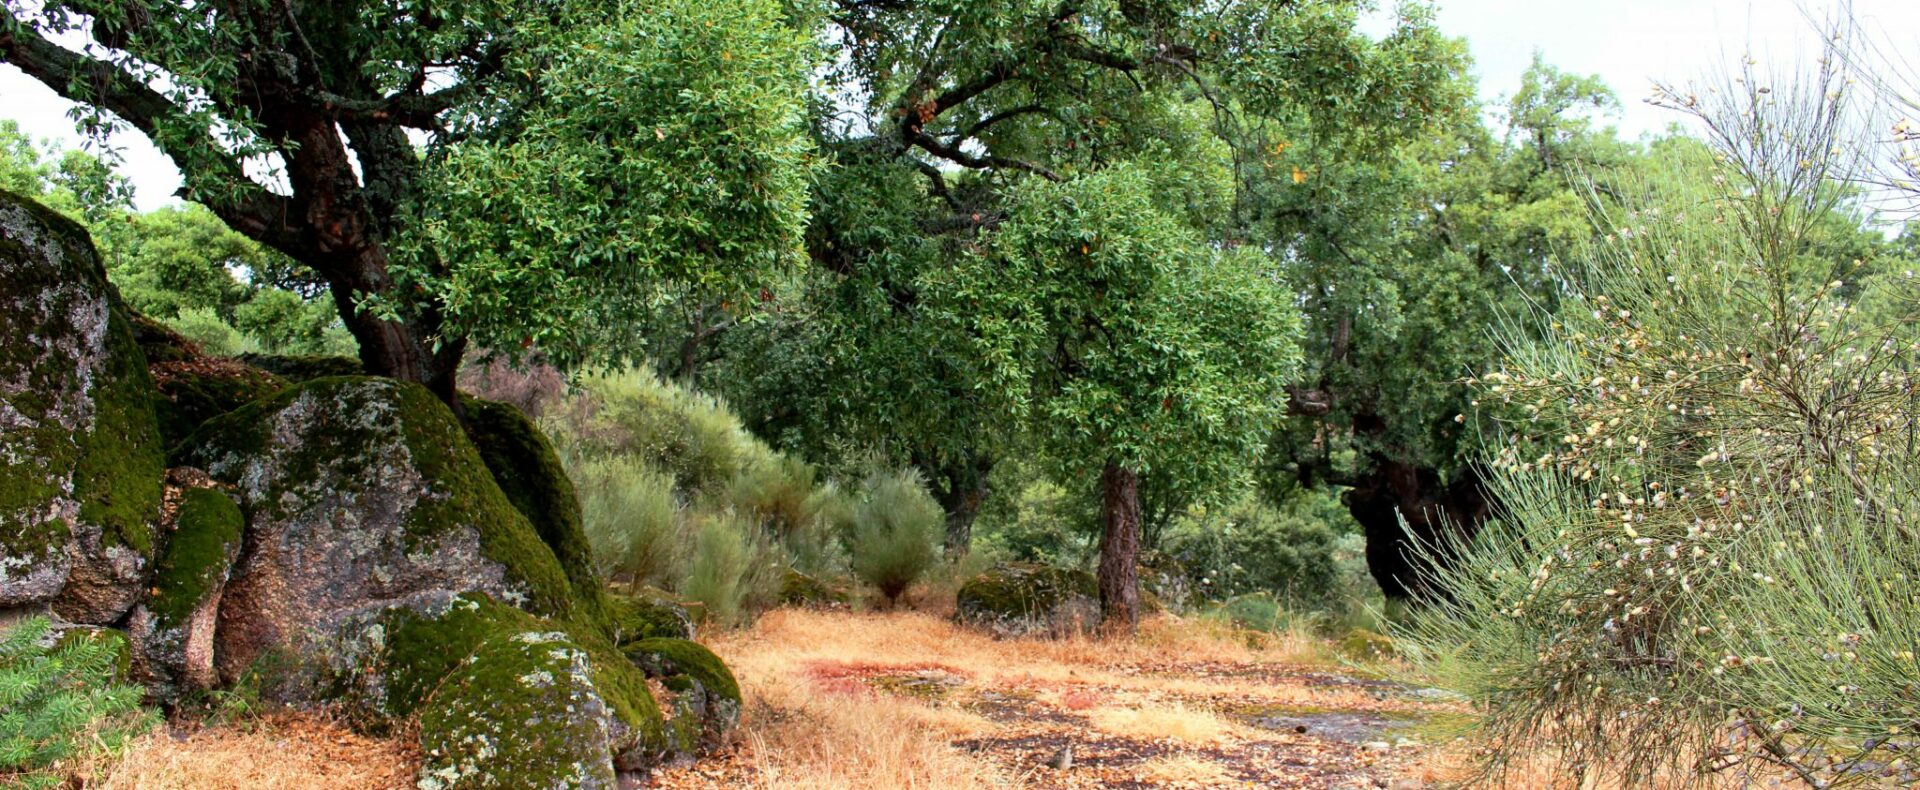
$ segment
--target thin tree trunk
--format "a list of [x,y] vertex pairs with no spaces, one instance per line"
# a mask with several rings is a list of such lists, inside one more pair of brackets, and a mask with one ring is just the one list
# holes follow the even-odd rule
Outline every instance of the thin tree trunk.
[[1098,581],[1102,610],[1102,629],[1111,635],[1131,635],[1137,628],[1140,606],[1137,564],[1140,550],[1141,512],[1139,498],[1139,475],[1134,471],[1110,462],[1101,475],[1104,529],[1101,542]]

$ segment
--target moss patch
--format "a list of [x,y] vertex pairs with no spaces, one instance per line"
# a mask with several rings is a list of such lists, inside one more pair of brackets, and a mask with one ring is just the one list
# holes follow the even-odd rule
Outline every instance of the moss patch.
[[67,542],[71,527],[53,514],[55,502],[70,497],[85,528],[99,530],[102,551],[124,547],[150,560],[154,546],[151,523],[159,512],[163,461],[153,409],[152,384],[129,321],[120,308],[90,238],[79,225],[32,201],[0,190],[0,326],[8,326],[8,341],[0,344],[0,388],[17,425],[0,434],[0,498],[0,517],[9,527],[0,531],[0,587],[25,585],[0,595],[15,600],[44,600],[65,576],[48,572]]
[[109,349],[106,368],[95,382],[94,399],[95,416],[92,433],[86,437],[74,477],[75,498],[80,502],[81,521],[102,527],[102,547],[124,546],[149,559],[154,553],[153,526],[161,504],[165,459],[153,403],[154,386],[126,319],[117,310],[109,313]]
[[573,486],[550,442],[532,421],[511,405],[463,396],[467,432],[493,478],[512,505],[527,518],[543,542],[550,548],[570,582],[578,606],[575,617],[614,637],[602,581],[593,568],[590,544],[585,535],[579,503]]
[[269,396],[285,388],[288,383],[279,377],[226,358],[202,357],[193,359],[151,363],[149,368],[160,396],[155,402],[161,435],[166,446],[175,446],[207,420],[222,415],[250,402]]
[[191,487],[183,493],[175,518],[175,528],[157,565],[148,607],[161,629],[170,629],[182,624],[225,577],[242,538],[244,519],[237,505],[221,490]]
[[843,586],[833,585],[805,573],[789,568],[784,573],[780,590],[780,598],[783,603],[796,606],[823,606],[844,605],[849,602],[851,595]]
[[667,638],[655,638],[636,642],[624,648],[627,656],[652,676],[667,678],[678,675],[686,675],[699,682],[708,692],[738,704],[742,698],[738,683],[722,659],[702,645],[687,640]]
[[995,567],[971,579],[958,591],[956,604],[961,613],[967,617],[1027,618],[1043,616],[1072,597],[1098,597],[1097,581],[1092,575],[1080,570],[1029,564],[1010,564]]
[[598,634],[567,630],[567,625],[544,620],[477,593],[458,597],[442,610],[425,613],[408,610],[392,610],[382,622],[384,651],[380,661],[385,673],[384,714],[401,719],[419,712],[429,695],[485,644],[516,633],[566,631],[572,644],[590,657],[590,676],[602,699],[620,721],[635,732],[640,742],[657,749],[663,740],[662,717],[657,704],[647,689],[644,675]]
[[631,594],[612,593],[608,595],[614,643],[622,646],[645,639],[660,638],[693,639],[694,634],[692,620],[686,609],[675,602],[664,593],[650,588],[643,588]]
[[614,787],[611,735],[600,693],[591,676],[591,657],[558,632],[523,631],[496,635],[484,640],[439,686],[420,714],[420,739],[424,761],[418,787],[436,789]]

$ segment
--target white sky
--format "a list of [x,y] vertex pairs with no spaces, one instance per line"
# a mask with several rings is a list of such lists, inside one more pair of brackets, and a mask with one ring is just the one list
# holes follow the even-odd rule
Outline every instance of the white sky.
[[[1449,35],[1466,38],[1476,61],[1482,96],[1491,101],[1512,92],[1537,49],[1549,62],[1568,72],[1599,75],[1622,97],[1623,110],[1615,122],[1628,137],[1660,130],[1673,120],[1671,115],[1641,103],[1653,78],[1681,82],[1716,68],[1749,51],[1763,60],[1802,52],[1817,37],[1804,9],[1821,16],[1841,0],[1593,0],[1439,0],[1438,26]],[[35,138],[55,138],[75,146],[80,142],[65,114],[71,105],[11,66],[0,65],[0,118],[14,119]],[[144,209],[169,203],[181,180],[171,163],[137,133],[127,133],[112,141],[126,159],[122,169],[135,183],[137,204]],[[1920,0],[1852,0],[1855,11],[1871,31],[1908,53],[1920,42]]]

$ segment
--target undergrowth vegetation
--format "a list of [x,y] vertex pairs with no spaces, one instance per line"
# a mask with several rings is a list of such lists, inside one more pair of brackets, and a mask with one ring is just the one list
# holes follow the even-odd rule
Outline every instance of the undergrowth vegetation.
[[1442,682],[1468,693],[1482,706],[1486,777],[1497,782],[1542,749],[1558,755],[1570,776],[1640,786],[1664,776],[1689,781],[1790,775],[1811,786],[1918,782],[1920,705],[1913,695],[1920,607],[1911,582],[1920,571],[1920,541],[1911,522],[1920,500],[1914,441],[1920,432],[1912,287],[1883,284],[1912,276],[1911,262],[1858,253],[1841,218],[1857,210],[1860,192],[1842,181],[1858,175],[1877,132],[1861,124],[1841,53],[1831,52],[1812,75],[1779,77],[1746,67],[1721,84],[1663,93],[1662,100],[1695,115],[1708,132],[1713,154],[1671,162],[1674,170],[1705,169],[1692,177],[1645,184],[1628,209],[1605,217],[1612,232],[1571,285],[1576,308],[1516,323],[1506,335],[1506,360],[1476,383],[1481,402],[1504,413],[1491,486],[1504,511],[1477,539],[1427,547],[1436,556],[1459,555],[1440,576],[1452,596],[1420,612],[1408,632],[1416,657]]
[[151,716],[139,706],[143,690],[127,683],[124,676],[125,642],[114,638],[98,638],[84,629],[56,635],[48,618],[34,617],[0,629],[0,786],[31,788],[61,787],[66,775],[56,770],[62,761],[111,754],[152,724]]

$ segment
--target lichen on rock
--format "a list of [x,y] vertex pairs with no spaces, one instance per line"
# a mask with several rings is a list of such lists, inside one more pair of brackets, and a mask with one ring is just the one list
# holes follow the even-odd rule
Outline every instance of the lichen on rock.
[[133,606],[156,547],[151,525],[158,518],[164,462],[152,404],[152,385],[130,325],[87,233],[75,223],[27,199],[0,191],[0,325],[7,333],[0,341],[0,608],[51,602],[56,612],[71,622],[112,623]]
[[417,786],[425,790],[459,790],[491,788],[522,790],[577,788],[588,790],[616,787],[611,712],[594,680],[592,657],[561,632],[528,630],[494,634],[486,638],[445,678],[426,701],[420,715],[420,744],[424,761]]

